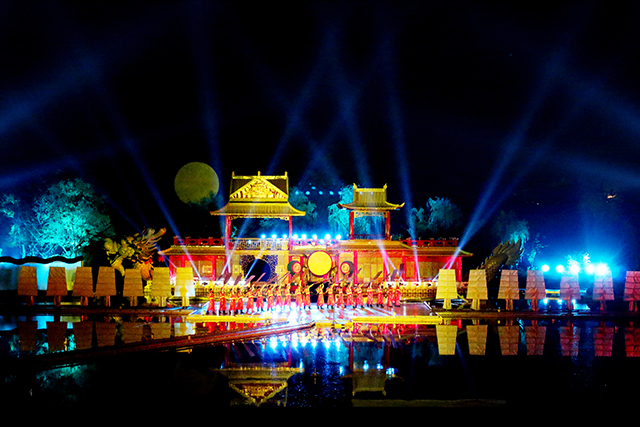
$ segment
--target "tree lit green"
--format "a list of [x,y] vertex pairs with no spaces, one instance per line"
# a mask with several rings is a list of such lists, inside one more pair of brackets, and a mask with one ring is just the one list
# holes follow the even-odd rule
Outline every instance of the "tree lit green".
[[10,194],[2,196],[0,209],[11,221],[11,227],[6,240],[11,246],[20,248],[21,256],[37,256],[45,258],[58,255],[68,257],[74,257],[82,254],[82,248],[88,245],[91,239],[101,234],[109,234],[113,232],[110,218],[106,211],[106,201],[101,195],[97,194],[91,185],[80,179],[60,181],[50,186],[43,192],[35,197],[30,205]]

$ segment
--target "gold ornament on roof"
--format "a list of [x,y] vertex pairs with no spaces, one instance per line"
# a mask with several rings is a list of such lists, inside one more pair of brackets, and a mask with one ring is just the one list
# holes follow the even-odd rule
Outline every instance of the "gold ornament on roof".
[[260,177],[256,177],[250,182],[242,187],[232,194],[230,196],[230,200],[243,200],[252,201],[268,199],[273,200],[281,200],[285,201],[288,200],[288,195],[265,180]]

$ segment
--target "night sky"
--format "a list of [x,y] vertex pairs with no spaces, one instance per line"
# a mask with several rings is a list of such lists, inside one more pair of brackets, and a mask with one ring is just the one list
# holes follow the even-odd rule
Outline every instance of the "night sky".
[[[624,218],[634,222],[640,193],[638,180],[640,77],[640,5],[636,2],[539,2],[396,1],[260,3],[200,1],[163,2],[72,2],[0,1],[0,129],[3,148],[0,191],[16,193],[60,176],[79,176],[107,196],[128,232],[148,227],[169,227],[169,234],[183,234],[194,213],[177,198],[172,182],[182,165],[196,160],[211,165],[220,177],[222,199],[227,200],[230,174],[289,174],[291,186],[354,184],[377,187],[387,184],[389,202],[407,204],[393,219],[400,222],[412,206],[424,206],[429,197],[447,197],[464,209],[470,237],[482,234],[498,210],[512,210],[529,221],[532,234],[541,233],[551,250],[562,252],[564,242],[574,250],[598,251],[592,222],[584,219],[585,200],[614,195]],[[607,257],[622,257],[608,248]]]

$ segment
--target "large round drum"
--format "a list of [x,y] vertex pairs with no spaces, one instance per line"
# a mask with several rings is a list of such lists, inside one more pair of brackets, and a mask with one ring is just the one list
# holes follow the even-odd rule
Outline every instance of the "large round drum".
[[309,255],[308,262],[308,266],[311,273],[317,276],[323,276],[329,272],[333,266],[333,261],[331,257],[327,252],[323,251],[315,251]]
[[301,272],[302,268],[302,264],[298,261],[292,260],[294,261],[289,262],[288,266],[287,267],[288,271],[292,274],[296,274]]
[[350,261],[345,261],[340,264],[340,271],[345,275],[349,275],[353,273],[354,269],[354,264]]

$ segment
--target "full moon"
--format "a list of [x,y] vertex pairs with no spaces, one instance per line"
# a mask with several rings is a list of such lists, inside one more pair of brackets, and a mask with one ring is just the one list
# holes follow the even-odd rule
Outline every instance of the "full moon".
[[192,162],[183,166],[178,172],[175,178],[174,183],[175,191],[180,200],[186,204],[196,204],[206,202],[214,198],[219,190],[219,182],[217,174],[209,165],[199,162]]

